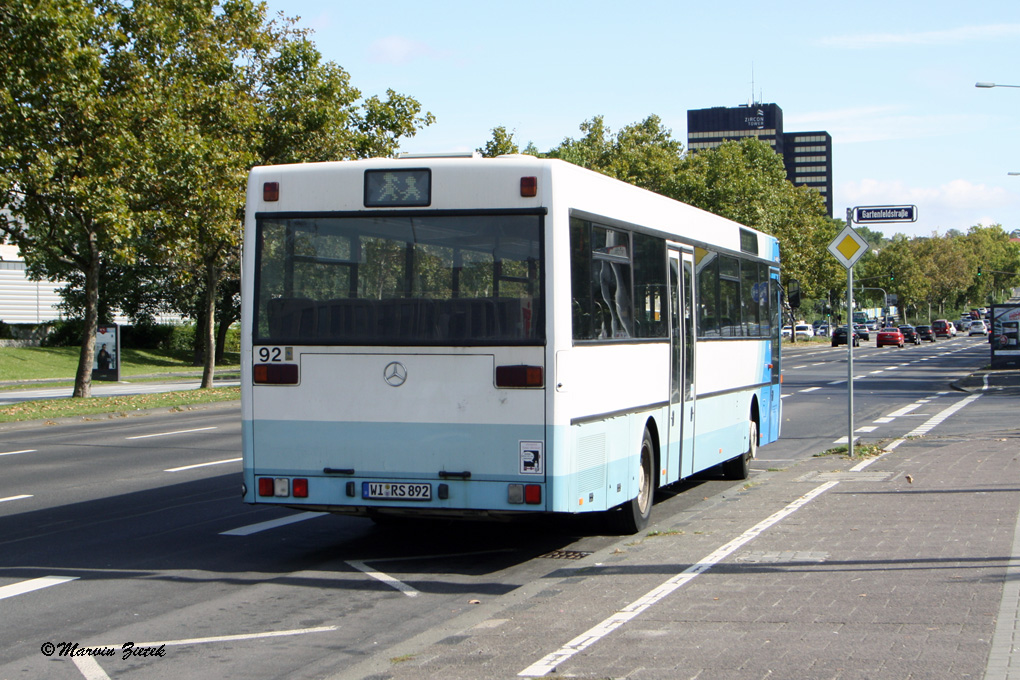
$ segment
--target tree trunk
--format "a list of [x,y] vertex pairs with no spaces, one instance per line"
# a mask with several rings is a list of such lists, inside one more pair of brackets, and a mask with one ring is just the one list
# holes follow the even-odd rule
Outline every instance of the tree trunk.
[[215,311],[216,293],[219,275],[219,269],[214,259],[210,258],[204,262],[206,280],[203,315],[205,322],[203,333],[204,364],[201,388],[211,388],[213,384],[215,365]]
[[87,398],[91,396],[91,379],[98,319],[99,295],[99,279],[100,257],[94,234],[89,234],[88,245],[89,250],[87,263],[85,269],[85,308],[83,337],[81,342],[78,366],[72,397],[79,398]]

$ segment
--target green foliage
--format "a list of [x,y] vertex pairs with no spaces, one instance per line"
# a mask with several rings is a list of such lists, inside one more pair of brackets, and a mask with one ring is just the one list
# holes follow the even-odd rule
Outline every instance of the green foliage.
[[515,133],[509,132],[502,125],[492,129],[492,138],[482,147],[475,149],[484,157],[491,158],[507,154],[515,154],[519,153],[519,148],[514,138]]
[[672,138],[670,130],[663,127],[659,116],[651,115],[639,123],[625,127],[613,137],[610,129],[606,127],[602,115],[580,124],[580,129],[585,135],[580,139],[566,138],[560,145],[549,152],[548,157],[558,158],[664,195],[675,197],[676,189],[675,184],[681,164],[682,144]]
[[[206,301],[197,312],[210,330],[221,279],[236,280],[246,173],[252,165],[393,155],[400,141],[435,120],[412,98],[392,91],[365,99],[350,84],[350,76],[334,63],[324,61],[307,34],[287,19],[267,21],[265,5],[248,0],[181,0],[140,3],[127,0],[54,0],[5,3],[0,24],[0,204],[0,230],[24,252],[31,277],[68,280],[80,294],[69,298],[68,306],[82,316],[81,354],[75,396],[88,396],[93,333],[99,318],[108,318],[113,304],[148,314],[162,303],[137,294],[139,289],[172,291],[198,287]],[[154,266],[153,286],[118,289],[116,284]],[[211,330],[206,351],[211,380]]]

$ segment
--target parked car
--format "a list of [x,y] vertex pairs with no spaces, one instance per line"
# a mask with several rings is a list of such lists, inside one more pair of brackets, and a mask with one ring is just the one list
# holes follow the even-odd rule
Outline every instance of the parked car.
[[915,327],[915,329],[920,340],[924,340],[932,342],[936,342],[936,334],[931,326],[925,325],[920,325]]
[[797,337],[809,338],[814,336],[813,330],[811,326],[807,324],[797,324],[795,327],[795,333]]
[[900,347],[904,347],[905,341],[903,334],[898,327],[887,327],[878,331],[876,338],[876,346],[880,347],[888,345],[892,345]]
[[814,332],[816,336],[828,336],[830,331],[830,327],[827,323],[823,323],[815,327]]
[[868,326],[864,324],[855,324],[855,330],[861,340],[868,341],[870,340],[870,332]]
[[987,335],[988,329],[984,320],[975,320],[970,323],[968,330],[968,336],[979,335]]
[[790,338],[791,336],[792,330],[791,326],[787,325],[782,328],[781,333],[781,338]]
[[914,327],[909,325],[901,325],[899,328],[904,337],[905,342],[915,344],[915,345],[920,344],[920,340]]
[[936,337],[942,337],[951,338],[955,333],[955,327],[947,319],[940,319],[934,321],[932,324],[932,329]]

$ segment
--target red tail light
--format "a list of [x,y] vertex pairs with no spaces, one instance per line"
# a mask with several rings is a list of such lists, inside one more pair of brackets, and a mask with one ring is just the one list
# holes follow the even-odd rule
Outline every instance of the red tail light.
[[292,480],[292,495],[296,498],[308,498],[308,480],[304,478],[297,478]]
[[520,184],[520,193],[521,197],[535,197],[537,194],[537,177],[531,176],[527,176],[525,177],[521,177]]
[[542,486],[535,484],[525,485],[525,503],[530,504],[541,504],[542,498]]
[[264,363],[262,364],[255,364],[253,368],[253,383],[258,384],[285,385],[291,385],[298,384],[299,373],[297,364],[274,364]]
[[264,497],[271,497],[275,495],[275,482],[273,478],[265,477],[260,477],[258,480],[258,495]]
[[544,386],[544,375],[543,368],[539,366],[517,365],[513,366],[497,366],[496,371],[496,387],[501,388],[539,388]]
[[265,182],[263,186],[263,200],[267,202],[274,202],[279,200],[279,182]]

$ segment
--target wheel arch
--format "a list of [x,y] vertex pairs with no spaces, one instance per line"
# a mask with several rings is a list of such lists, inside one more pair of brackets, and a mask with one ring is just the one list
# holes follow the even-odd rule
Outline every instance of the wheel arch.
[[653,459],[654,469],[653,479],[657,490],[660,487],[661,475],[661,453],[662,443],[659,429],[655,418],[650,416],[646,419],[645,428],[651,436],[653,448],[654,461]]

